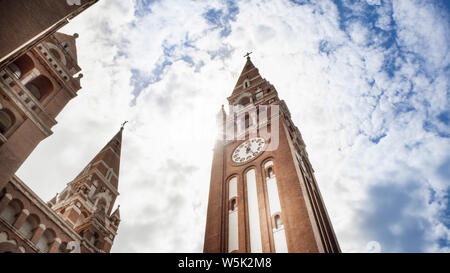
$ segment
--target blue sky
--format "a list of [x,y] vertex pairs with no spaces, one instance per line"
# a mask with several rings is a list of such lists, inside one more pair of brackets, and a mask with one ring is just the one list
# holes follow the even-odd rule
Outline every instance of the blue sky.
[[[58,118],[55,134],[40,146],[18,174],[41,195],[49,199],[64,186],[103,145],[123,120],[130,120],[124,139],[119,201],[123,219],[113,252],[194,252],[202,250],[212,150],[215,136],[215,114],[230,94],[245,61],[244,54],[253,50],[252,59],[264,78],[271,82],[288,105],[294,121],[302,133],[325,202],[343,251],[348,252],[449,252],[450,110],[449,106],[450,66],[450,1],[401,0],[321,1],[187,1],[103,0],[74,20],[63,30],[68,33],[79,32],[78,54],[83,73],[83,89]],[[44,174],[39,172],[43,159],[61,169],[60,173]],[[65,139],[77,135],[76,148],[66,144]],[[56,150],[60,151],[50,159],[47,155]]]

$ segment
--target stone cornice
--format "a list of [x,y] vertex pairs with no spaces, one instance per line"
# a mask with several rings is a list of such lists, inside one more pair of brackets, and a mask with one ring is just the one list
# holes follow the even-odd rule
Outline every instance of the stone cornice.
[[22,235],[15,227],[11,225],[7,222],[1,217],[0,218],[0,222],[11,230],[14,234],[16,236],[20,238],[21,242],[23,242],[28,246],[34,250],[36,252],[40,252],[40,251],[36,246],[36,245]]

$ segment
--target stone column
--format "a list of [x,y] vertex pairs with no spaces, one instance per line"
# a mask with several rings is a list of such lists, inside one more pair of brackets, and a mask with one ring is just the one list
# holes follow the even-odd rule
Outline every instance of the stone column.
[[61,245],[61,241],[62,242],[60,238],[55,238],[54,242],[51,245],[49,249],[48,253],[57,253],[60,245]]
[[8,193],[6,193],[0,202],[0,214],[12,199],[12,195]]
[[42,224],[40,224],[36,230],[31,240],[34,244],[38,244],[37,243],[41,237],[44,232],[46,228],[46,226]]
[[13,226],[18,230],[20,229],[30,213],[27,209],[23,209],[18,217],[15,222]]

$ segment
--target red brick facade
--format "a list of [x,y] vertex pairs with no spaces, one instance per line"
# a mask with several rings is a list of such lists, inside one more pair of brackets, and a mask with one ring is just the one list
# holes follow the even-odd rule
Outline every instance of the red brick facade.
[[[118,181],[123,127],[74,180],[69,183],[62,193],[47,203],[43,201],[14,174],[41,141],[51,135],[58,115],[81,88],[80,81],[82,77],[77,61],[76,40],[77,34],[72,36],[54,32],[63,24],[97,1],[81,1],[81,5],[68,6],[65,1],[2,1],[0,29],[1,34],[0,53],[2,60],[0,68],[0,252],[26,253],[31,252],[110,252],[120,221],[119,209],[111,212],[118,194]],[[23,20],[7,20],[10,16],[26,18]],[[27,17],[22,15],[32,13]]]
[[[279,100],[274,86],[260,76],[258,70],[248,58],[247,62],[228,101],[231,106],[239,104],[245,108],[239,112],[244,113],[255,105],[258,112],[263,110],[261,105],[268,105],[268,121],[259,119],[251,122],[251,117],[245,120],[245,132],[241,141],[236,139],[237,132],[233,131],[234,139],[225,138],[227,131],[236,130],[228,125],[237,123],[236,113],[232,112],[227,116],[223,109],[219,117],[219,125],[227,130],[216,144],[213,157],[204,246],[204,252],[256,252],[251,249],[251,232],[258,232],[257,244],[262,244],[258,252],[276,252],[274,235],[280,225],[284,233],[279,242],[285,239],[286,248],[281,252],[341,252],[327,213],[299,130],[292,122],[289,111],[284,101]],[[276,149],[264,151],[256,155],[248,155],[248,161],[237,163],[233,159],[233,153],[239,145],[251,138],[249,132],[251,127],[260,134],[265,127],[273,135],[278,120],[279,144]],[[229,181],[233,178],[237,179],[237,236],[238,240],[237,249],[229,249],[230,205],[228,194]],[[247,172],[254,169],[256,180],[256,188],[259,231],[250,229],[250,207]],[[280,207],[277,211],[270,211],[269,194],[268,185],[269,181],[275,181],[278,190],[273,193],[279,199]],[[273,139],[265,137],[268,144]]]
[[[81,0],[77,1],[69,0],[22,0],[18,1],[0,0],[0,69],[2,69],[11,62],[32,48],[65,25],[73,18],[97,2],[99,0]],[[79,2],[79,4],[74,3]]]

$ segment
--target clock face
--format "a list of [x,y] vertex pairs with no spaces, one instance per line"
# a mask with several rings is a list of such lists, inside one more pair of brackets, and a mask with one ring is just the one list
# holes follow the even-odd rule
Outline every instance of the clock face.
[[233,162],[238,163],[242,163],[250,161],[262,152],[265,145],[265,142],[263,138],[253,138],[244,142],[237,147],[234,151],[232,155],[232,158]]

